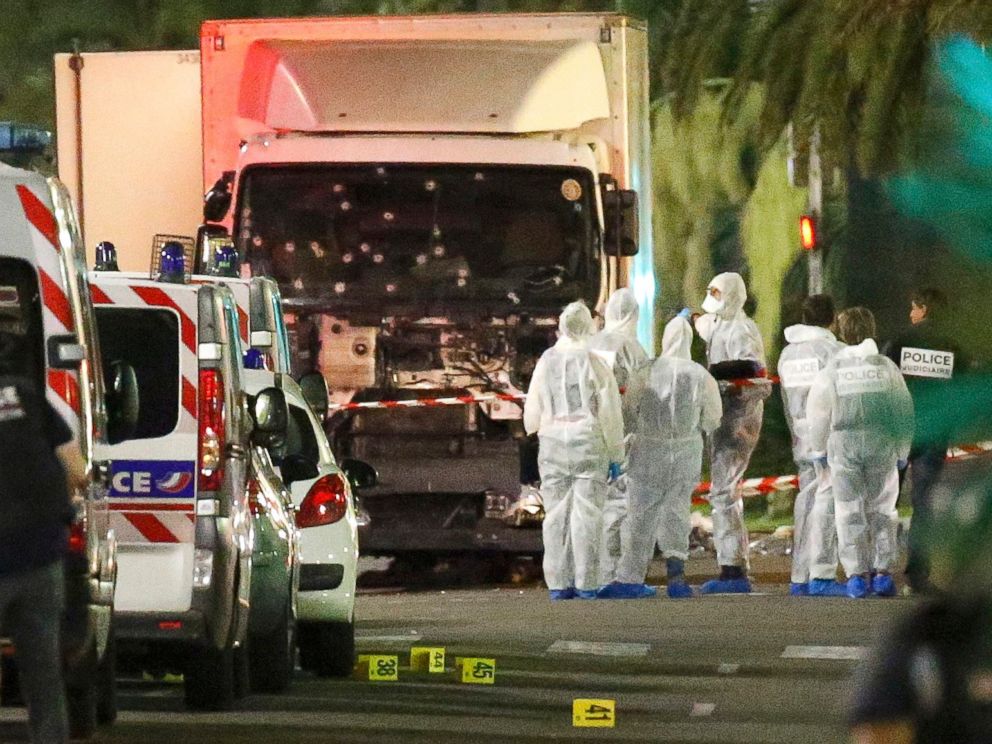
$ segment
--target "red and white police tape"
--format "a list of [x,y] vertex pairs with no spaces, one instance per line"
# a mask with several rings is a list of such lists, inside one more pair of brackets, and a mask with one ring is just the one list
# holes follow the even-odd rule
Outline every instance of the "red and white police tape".
[[[330,403],[328,407],[328,413],[359,410],[410,408],[424,407],[428,408],[483,403],[491,403],[497,401],[522,402],[527,398],[525,393],[495,393],[469,394],[456,396],[436,398],[421,398],[405,400],[386,400],[340,403]],[[760,384],[777,383],[779,378],[756,378],[722,381],[726,384],[738,387],[752,387]]]

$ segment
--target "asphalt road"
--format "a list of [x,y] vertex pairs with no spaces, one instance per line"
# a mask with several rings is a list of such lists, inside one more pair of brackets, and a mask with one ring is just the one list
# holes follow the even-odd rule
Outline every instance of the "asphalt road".
[[[512,742],[589,739],[619,742],[843,742],[842,720],[851,689],[853,661],[892,618],[910,606],[910,600],[797,599],[786,596],[783,585],[765,585],[753,596],[670,600],[549,602],[542,589],[506,587],[409,593],[386,591],[361,596],[358,605],[359,653],[399,654],[399,681],[320,680],[299,671],[291,689],[281,696],[252,696],[236,711],[214,715],[184,712],[180,685],[127,679],[121,682],[121,716],[117,724],[101,733],[97,741],[166,744],[208,742]],[[431,675],[406,669],[410,645],[444,646],[449,669],[456,655],[496,659],[494,686],[462,684],[453,674]],[[616,706],[616,727],[611,729],[572,727],[572,701],[576,698],[612,699]],[[0,710],[0,741],[22,741],[23,711]],[[789,655],[841,655],[841,659],[784,658]]]

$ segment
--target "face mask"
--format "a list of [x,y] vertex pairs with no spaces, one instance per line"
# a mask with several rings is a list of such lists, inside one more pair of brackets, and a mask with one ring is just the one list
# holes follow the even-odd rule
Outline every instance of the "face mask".
[[725,308],[725,303],[722,299],[718,300],[713,296],[708,294],[702,304],[702,309],[708,313],[718,313]]

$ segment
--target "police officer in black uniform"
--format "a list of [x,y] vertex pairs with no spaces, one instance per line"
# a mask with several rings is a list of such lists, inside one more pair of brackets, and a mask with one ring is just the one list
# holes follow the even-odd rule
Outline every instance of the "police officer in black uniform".
[[913,294],[909,316],[911,325],[904,334],[886,346],[884,352],[901,370],[913,399],[916,416],[916,426],[913,446],[909,457],[913,513],[909,535],[909,555],[906,570],[907,581],[914,592],[924,592],[928,589],[929,563],[923,539],[931,518],[931,493],[934,485],[943,470],[947,447],[951,438],[950,421],[936,410],[935,396],[940,395],[965,368],[965,361],[959,348],[950,338],[942,324],[946,301],[942,293],[934,289],[921,289]]
[[69,428],[29,377],[19,370],[28,354],[22,346],[23,337],[0,331],[0,630],[13,640],[21,683],[27,700],[32,741],[59,744],[69,738],[59,631],[64,608],[64,584],[62,562],[67,546],[68,530],[73,514],[69,493],[87,484],[85,463]]

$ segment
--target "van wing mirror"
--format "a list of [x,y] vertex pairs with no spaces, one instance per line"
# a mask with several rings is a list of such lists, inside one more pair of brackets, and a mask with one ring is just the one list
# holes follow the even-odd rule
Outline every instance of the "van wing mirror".
[[636,191],[618,188],[615,179],[604,175],[600,177],[603,185],[603,201],[605,225],[605,248],[608,255],[625,257],[636,256],[639,250],[639,199]]
[[342,471],[348,479],[354,489],[365,489],[375,487],[378,483],[378,474],[375,468],[369,464],[363,461],[350,458],[342,459],[340,466]]
[[140,395],[136,372],[131,364],[120,361],[113,361],[110,366],[110,378],[107,393],[108,423],[108,443],[115,444],[133,438],[138,424],[140,408]]
[[232,199],[232,188],[235,175],[235,171],[225,171],[204,196],[203,216],[205,221],[214,223],[223,221],[231,205]]
[[326,419],[330,400],[330,393],[325,377],[320,373],[311,373],[302,377],[299,381],[299,385],[305,400],[320,420]]
[[253,440],[255,444],[268,448],[280,445],[288,426],[288,408],[285,396],[282,390],[272,387],[264,389],[258,393],[253,402],[251,411],[254,425]]
[[49,367],[56,369],[78,369],[80,365],[86,358],[86,350],[74,334],[62,334],[49,337],[47,344]]

